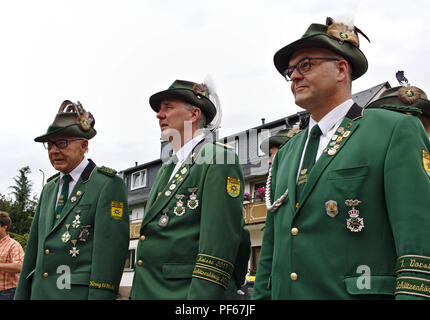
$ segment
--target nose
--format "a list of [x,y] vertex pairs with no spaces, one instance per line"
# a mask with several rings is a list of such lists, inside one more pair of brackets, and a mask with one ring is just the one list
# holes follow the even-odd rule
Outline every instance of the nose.
[[166,118],[165,117],[165,112],[160,108],[161,109],[157,112],[156,117],[161,120],[162,119]]
[[293,71],[290,77],[291,81],[293,81],[298,78],[300,79],[304,77],[303,76],[302,74],[298,72],[298,70],[297,65],[293,70]]

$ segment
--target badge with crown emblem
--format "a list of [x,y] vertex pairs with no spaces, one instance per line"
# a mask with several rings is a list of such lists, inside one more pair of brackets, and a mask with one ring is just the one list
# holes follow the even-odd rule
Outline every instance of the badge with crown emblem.
[[190,193],[189,199],[187,203],[188,208],[192,209],[193,210],[197,208],[199,204],[199,201],[197,199],[197,195],[195,193],[197,190],[197,188],[189,188],[188,190],[191,194]]
[[178,201],[176,203],[176,207],[174,207],[173,211],[176,216],[181,216],[185,214],[186,210],[183,203],[182,198],[186,195],[182,195],[183,194],[179,195],[175,195],[175,197]]
[[358,210],[354,208],[362,202],[358,200],[346,200],[345,203],[348,207],[351,207],[351,210],[348,211],[349,217],[346,221],[347,223],[347,228],[352,232],[360,232],[364,227],[364,219],[359,217],[359,210]]

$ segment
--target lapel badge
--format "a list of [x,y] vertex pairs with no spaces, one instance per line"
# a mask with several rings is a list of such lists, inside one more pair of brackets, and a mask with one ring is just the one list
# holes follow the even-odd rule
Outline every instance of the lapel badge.
[[352,127],[352,123],[348,123],[346,126],[347,130],[348,129]]
[[325,203],[326,211],[326,213],[329,217],[334,218],[338,215],[338,206],[337,202],[333,200],[330,200]]
[[337,130],[337,131],[339,134],[343,134],[345,130],[344,129],[343,127],[339,127]]
[[343,135],[344,138],[348,137],[350,135],[351,131],[347,130],[349,131],[344,132]]
[[336,140],[337,143],[339,143],[343,140],[343,136],[338,136],[338,138]]
[[167,197],[171,195],[171,191],[169,190],[168,189],[165,193],[166,198]]
[[76,193],[77,196],[81,196],[82,195],[82,191],[80,190],[79,189]]
[[76,201],[77,200],[76,196],[72,196],[70,200],[71,200],[72,203]]
[[82,242],[86,242],[89,236],[89,228],[92,226],[89,225],[81,227],[81,231],[79,235],[79,240]]
[[66,231],[61,237],[62,242],[65,243],[66,243],[70,240],[71,236],[68,230],[69,230],[70,224],[66,224]]
[[336,141],[338,137],[338,135],[334,134],[331,139],[332,141]]
[[71,241],[73,245],[72,250],[69,250],[69,253],[73,258],[78,256],[76,255],[79,255],[79,251],[76,246],[77,240],[71,240]]
[[176,184],[172,183],[174,184],[172,184],[169,186],[169,190],[173,191],[176,187]]
[[184,215],[186,210],[183,206],[184,202],[183,204],[182,198],[186,195],[182,195],[183,194],[179,195],[175,195],[175,197],[178,201],[176,203],[176,207],[174,207],[173,211],[176,216],[180,216]]
[[187,203],[188,208],[192,209],[193,210],[197,208],[199,203],[199,201],[197,199],[197,195],[194,193],[199,189],[197,188],[189,188],[188,191],[192,193],[191,194],[189,197],[190,198]]
[[338,151],[334,148],[331,148],[328,150],[328,154],[331,156],[335,155],[337,152]]
[[182,175],[186,174],[187,172],[187,168],[185,167],[183,167],[180,172]]
[[168,209],[166,208],[162,210],[162,214],[163,213],[158,222],[158,225],[163,228],[167,226],[169,220],[169,216],[167,215],[168,211]]
[[76,229],[77,228],[79,228],[80,224],[80,210],[78,210],[77,212],[76,210],[76,215],[72,223],[72,227]]
[[352,232],[360,232],[364,227],[364,219],[359,217],[359,210],[358,210],[354,208],[362,202],[358,200],[346,200],[345,203],[347,206],[352,208],[352,209],[348,211],[349,217],[351,217],[347,219],[347,228]]

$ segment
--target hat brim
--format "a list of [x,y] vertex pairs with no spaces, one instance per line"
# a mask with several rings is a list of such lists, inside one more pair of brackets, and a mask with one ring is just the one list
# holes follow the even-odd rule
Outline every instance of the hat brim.
[[160,107],[162,100],[171,98],[182,100],[189,103],[194,106],[200,108],[204,113],[206,117],[207,123],[210,123],[214,118],[216,114],[216,109],[213,103],[209,99],[202,95],[198,94],[191,90],[183,88],[177,89],[170,89],[159,92],[155,94],[150,97],[149,102],[151,107],[155,112],[159,112]]
[[261,145],[260,143],[260,148],[264,153],[268,155],[270,151],[271,148],[275,147],[279,148],[283,143],[291,139],[288,137],[272,136],[262,141]]
[[323,48],[331,50],[345,58],[352,66],[352,81],[363,75],[368,70],[368,63],[365,56],[358,47],[348,42],[340,43],[340,40],[325,33],[317,33],[302,38],[284,47],[277,52],[274,57],[274,64],[280,74],[284,75],[284,71],[288,68],[291,57],[296,50],[306,48]]
[[[392,96],[387,96],[376,100],[369,104],[366,108],[380,108],[384,105],[408,106],[407,104],[399,104],[399,100],[398,97]],[[415,103],[409,106],[409,107],[415,107],[421,110],[424,115],[430,116],[430,101],[425,99],[419,98]]]
[[73,124],[65,127],[54,127],[50,126],[48,129],[46,134],[40,136],[35,138],[34,141],[37,142],[46,142],[55,137],[78,137],[88,139],[88,140],[94,137],[97,133],[97,131],[93,128],[87,132],[83,133],[79,128],[77,124]]

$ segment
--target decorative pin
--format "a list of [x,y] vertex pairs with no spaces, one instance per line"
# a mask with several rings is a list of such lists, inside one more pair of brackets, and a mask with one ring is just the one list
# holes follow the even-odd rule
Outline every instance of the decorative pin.
[[169,190],[168,189],[165,193],[166,198],[167,197],[171,195],[171,191]]
[[72,196],[71,199],[70,199],[72,203],[76,201],[78,199],[74,196]]
[[347,130],[349,131],[344,132],[343,135],[344,138],[348,137],[350,135],[351,131]]
[[90,225],[86,225],[88,226],[83,226],[81,227],[81,231],[79,235],[79,240],[82,242],[86,242],[89,236],[89,231],[88,229],[92,226]]
[[191,192],[191,195],[189,196],[190,200],[188,200],[187,204],[188,208],[192,209],[193,210],[197,208],[199,204],[199,201],[197,199],[197,195],[194,193],[199,189],[197,188],[189,188],[188,191]]
[[186,174],[187,173],[187,169],[185,166],[184,169],[183,167],[181,171],[180,171],[182,175]]
[[82,191],[80,190],[79,189],[76,193],[77,197],[78,196],[82,195]]
[[328,150],[328,154],[331,156],[335,155],[337,152],[337,150],[333,148],[331,148]]
[[358,210],[354,208],[362,202],[358,200],[346,200],[345,203],[348,207],[352,207],[352,209],[348,211],[350,218],[347,219],[347,228],[352,232],[360,232],[364,227],[364,219],[359,217],[359,210]]
[[72,255],[73,258],[78,256],[76,255],[79,255],[79,251],[76,246],[77,240],[71,240],[71,241],[73,245],[72,250],[69,250],[69,254]]
[[337,140],[336,138],[336,143],[340,143],[343,139],[343,136],[338,136]]
[[348,123],[346,127],[348,129],[352,127],[352,123]]
[[338,133],[343,134],[344,132],[345,131],[343,127],[339,127],[337,130]]
[[66,224],[66,231],[61,237],[62,242],[65,243],[66,243],[70,240],[71,236],[68,230],[69,230],[70,224]]
[[334,134],[336,135],[333,135],[331,139],[332,141],[336,141],[336,140],[338,137],[338,135]]
[[169,220],[169,216],[167,215],[168,211],[168,208],[166,208],[162,210],[162,214],[163,213],[158,222],[158,225],[163,228],[167,226]]
[[175,195],[175,198],[179,200],[176,203],[176,207],[174,207],[173,211],[176,216],[181,216],[185,214],[186,210],[183,206],[184,202],[183,204],[182,198],[186,195],[182,195],[183,194],[179,195]]
[[76,229],[77,228],[79,228],[80,224],[80,211],[76,211],[76,215],[72,223],[72,227]]
[[334,218],[338,215],[338,206],[337,202],[333,200],[330,200],[325,203],[326,211],[326,213],[329,217]]
[[169,186],[169,190],[173,191],[176,187],[176,184],[172,183],[174,184],[172,184]]

